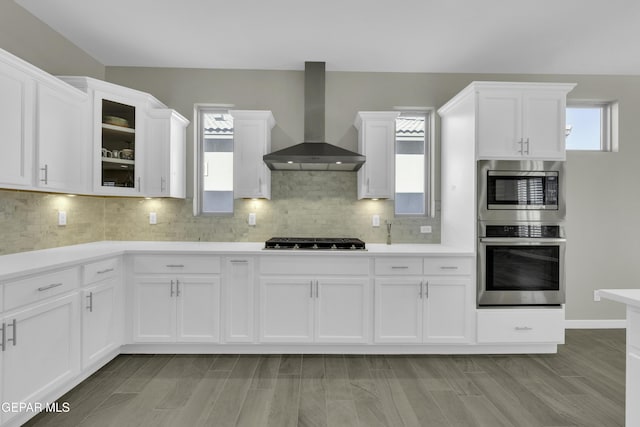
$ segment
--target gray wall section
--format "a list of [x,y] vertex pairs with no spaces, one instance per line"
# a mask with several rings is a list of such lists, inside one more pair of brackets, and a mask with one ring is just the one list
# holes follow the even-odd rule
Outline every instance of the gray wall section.
[[28,62],[54,75],[83,75],[103,79],[105,74],[105,67],[85,52],[11,0],[0,0],[0,48],[6,50]]

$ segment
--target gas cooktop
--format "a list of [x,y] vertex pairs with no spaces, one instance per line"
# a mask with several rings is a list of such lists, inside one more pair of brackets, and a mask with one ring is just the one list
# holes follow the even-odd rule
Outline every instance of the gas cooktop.
[[294,249],[315,250],[366,250],[365,244],[362,240],[355,238],[319,238],[297,237],[273,237],[265,242],[265,249]]

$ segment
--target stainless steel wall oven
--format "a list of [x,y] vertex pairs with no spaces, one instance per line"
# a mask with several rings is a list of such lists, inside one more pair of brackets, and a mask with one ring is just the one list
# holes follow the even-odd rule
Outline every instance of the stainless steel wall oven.
[[509,305],[557,305],[565,303],[565,272],[564,268],[566,243],[562,226],[522,223],[515,225],[488,225],[481,222],[478,252],[478,306]]

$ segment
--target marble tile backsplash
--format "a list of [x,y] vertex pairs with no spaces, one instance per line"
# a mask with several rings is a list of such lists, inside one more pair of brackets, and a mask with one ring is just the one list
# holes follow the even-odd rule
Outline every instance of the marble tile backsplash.
[[[369,243],[384,243],[386,239],[385,219],[392,221],[392,242],[397,243],[438,243],[440,239],[439,211],[435,218],[418,218],[394,217],[393,201],[356,200],[356,174],[340,172],[282,172],[272,172],[272,200],[235,200],[234,215],[212,216],[193,216],[192,200],[123,198],[75,197],[37,193],[6,191],[0,192],[0,225],[3,231],[1,254],[103,240],[222,241],[263,241],[274,236],[298,236],[357,237]],[[66,210],[69,224],[63,227],[57,225],[57,210]],[[431,225],[434,233],[422,235],[419,231],[420,225]],[[255,211],[257,219],[256,226],[248,226],[248,214]],[[371,227],[371,221],[374,214],[380,215],[381,227]],[[157,225],[149,225],[149,212],[157,212]]]

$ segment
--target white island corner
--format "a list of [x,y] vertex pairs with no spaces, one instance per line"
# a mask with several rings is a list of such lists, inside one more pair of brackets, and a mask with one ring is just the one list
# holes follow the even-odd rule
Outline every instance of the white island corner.
[[625,304],[627,313],[626,338],[627,345],[626,364],[626,426],[640,426],[640,406],[636,405],[640,398],[640,289],[601,289],[595,291],[595,297],[596,301],[604,299]]

